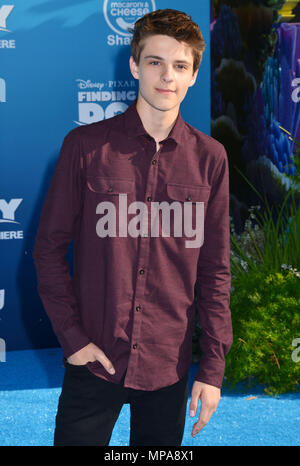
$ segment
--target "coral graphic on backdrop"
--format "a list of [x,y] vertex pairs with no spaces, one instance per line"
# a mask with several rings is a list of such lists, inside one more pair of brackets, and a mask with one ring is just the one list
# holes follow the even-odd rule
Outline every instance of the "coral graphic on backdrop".
[[[289,189],[293,188],[297,197],[300,196],[300,188],[296,180],[295,147],[287,132],[298,140],[300,139],[300,94],[299,25],[275,21],[275,13],[282,2],[278,0],[267,2],[261,0],[232,8],[223,0],[213,2],[215,16],[211,25],[212,136],[224,144],[230,157],[231,199],[235,206],[234,223],[242,228],[247,207],[252,202],[253,192],[245,188],[245,183],[238,171],[243,172],[258,192],[265,192],[270,203],[283,201]],[[270,3],[269,7],[261,6]]]

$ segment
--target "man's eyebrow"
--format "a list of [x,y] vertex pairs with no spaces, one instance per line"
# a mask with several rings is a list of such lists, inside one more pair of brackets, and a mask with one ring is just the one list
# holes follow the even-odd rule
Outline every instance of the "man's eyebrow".
[[[164,58],[158,56],[152,55],[147,55],[149,56],[145,56],[144,59],[153,58],[151,59],[156,59],[164,61]],[[175,60],[175,63],[183,63],[189,65],[191,65],[191,63],[185,60]]]

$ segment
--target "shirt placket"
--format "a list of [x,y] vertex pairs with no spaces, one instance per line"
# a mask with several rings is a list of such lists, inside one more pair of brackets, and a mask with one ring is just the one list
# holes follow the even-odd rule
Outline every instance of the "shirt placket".
[[157,185],[159,160],[161,150],[161,146],[154,154],[148,162],[148,158],[149,152],[153,154],[153,147],[147,148],[145,145],[142,150],[148,154],[144,153],[146,163],[150,163],[147,178],[143,202],[147,205],[148,211],[148,229],[147,234],[141,226],[142,233],[139,239],[139,244],[137,262],[134,299],[133,304],[133,321],[130,353],[125,381],[124,385],[131,383],[136,383],[136,378],[140,372],[138,370],[138,365],[139,351],[142,345],[140,332],[143,316],[143,312],[147,304],[144,300],[146,278],[149,271],[150,243],[149,223],[151,208],[151,202],[155,195]]

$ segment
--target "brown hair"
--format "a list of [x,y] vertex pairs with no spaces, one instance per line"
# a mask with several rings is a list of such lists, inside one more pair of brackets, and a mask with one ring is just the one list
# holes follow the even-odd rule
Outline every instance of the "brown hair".
[[134,23],[134,28],[129,28],[128,31],[134,34],[131,43],[131,54],[136,64],[139,64],[140,56],[144,46],[141,42],[147,37],[157,34],[161,34],[170,36],[181,42],[184,42],[191,46],[194,59],[193,66],[193,72],[195,72],[199,67],[202,60],[202,55],[206,45],[198,25],[194,22],[192,20],[191,16],[183,12],[172,9],[161,9],[148,13]]

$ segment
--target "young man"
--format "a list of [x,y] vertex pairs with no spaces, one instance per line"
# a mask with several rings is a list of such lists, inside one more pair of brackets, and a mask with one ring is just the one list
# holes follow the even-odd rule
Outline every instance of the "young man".
[[[202,353],[201,362],[193,384],[189,408],[191,417],[195,415],[200,398],[201,404],[200,416],[193,426],[193,436],[205,426],[218,405],[225,366],[225,357],[232,343],[230,310],[229,187],[228,162],[224,146],[182,120],[179,109],[189,87],[194,86],[205,45],[199,27],[183,12],[167,9],[147,14],[135,23],[130,61],[131,74],[139,81],[138,97],[125,112],[110,119],[73,129],[65,138],[57,165],[43,208],[33,254],[38,274],[38,291],[63,349],[66,369],[56,417],[55,445],[108,445],[114,425],[125,402],[130,404],[130,445],[181,445],[184,430],[188,389],[188,377],[192,354],[192,338],[195,322],[194,285],[198,286],[197,305],[202,332],[200,344]],[[174,223],[184,228],[181,236],[166,230],[163,219],[158,215],[158,229],[150,231],[148,219],[152,227],[152,205],[164,202],[174,214]],[[187,247],[191,235],[186,225],[190,221],[194,227],[199,205],[204,206],[204,240]],[[71,240],[74,240],[74,272],[71,278],[65,256]],[[197,222],[196,235],[201,231]]]

